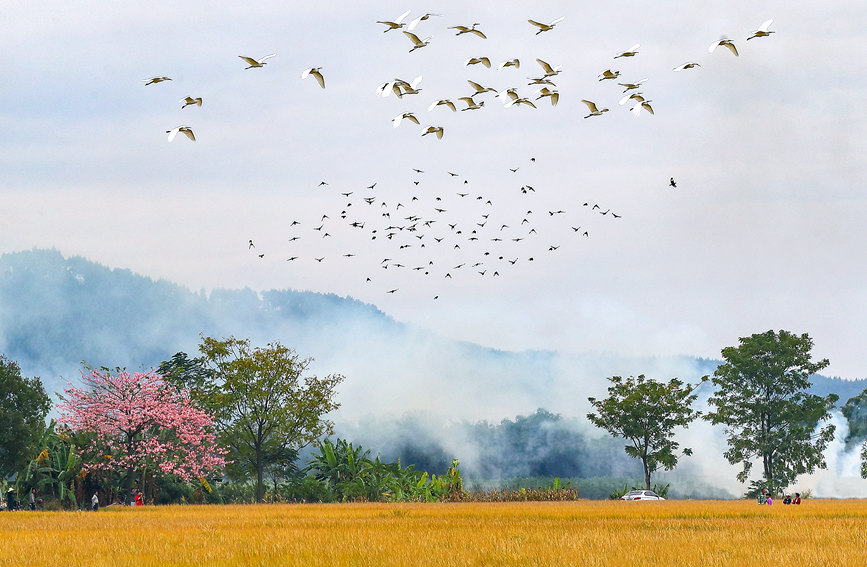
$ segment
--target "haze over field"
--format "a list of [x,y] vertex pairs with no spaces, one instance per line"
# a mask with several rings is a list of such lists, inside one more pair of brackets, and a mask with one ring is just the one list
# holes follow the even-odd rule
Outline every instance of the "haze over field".
[[[587,421],[588,396],[604,397],[608,376],[645,374],[663,380],[676,376],[693,383],[716,368],[716,361],[689,357],[632,357],[599,352],[505,351],[449,339],[413,325],[398,323],[373,306],[350,298],[288,290],[214,290],[207,296],[166,281],[154,281],[126,270],[113,270],[79,257],[64,258],[59,252],[46,250],[0,255],[0,351],[20,363],[25,376],[41,375],[49,391],[58,391],[77,378],[83,361],[92,366],[123,366],[131,370],[150,369],[180,350],[195,356],[200,335],[251,337],[255,345],[276,339],[315,359],[310,371],[319,375],[337,372],[348,377],[338,388],[339,409],[333,416],[338,434],[382,454],[384,458],[424,458],[426,463],[459,457],[467,474],[487,479],[506,478],[541,470],[570,471],[577,476],[637,476],[637,462],[624,455],[621,442],[611,442]],[[726,445],[722,430],[699,421],[677,435],[683,445],[694,448],[694,456],[682,459],[674,486],[680,491],[691,481],[714,487],[708,496],[737,495],[744,490],[735,480],[735,471],[721,458]],[[837,440],[827,454],[830,470],[801,481],[800,487],[814,486],[820,495],[854,496],[863,494],[867,481],[858,478],[858,446],[845,447],[846,421],[836,412]],[[864,390],[866,382],[815,377],[816,393],[838,392],[842,402]],[[510,438],[505,435],[509,420],[519,427],[517,416],[530,416]],[[561,419],[536,415],[538,407],[560,415]],[[709,385],[699,388],[702,402],[710,392]]]
[[[431,5],[325,2],[301,6],[267,2],[251,7],[192,1],[110,6],[87,0],[80,2],[11,3],[5,7],[0,45],[7,54],[0,97],[0,253],[47,247],[195,288],[306,289],[358,298],[396,319],[444,337],[506,350],[600,351],[638,357],[677,355],[713,357],[739,337],[773,328],[810,333],[832,376],[863,377],[867,367],[865,265],[859,230],[864,223],[867,114],[864,106],[867,5],[860,1],[697,4],[611,2],[597,5],[549,0],[528,5],[442,2]],[[515,87],[539,107],[504,106],[489,92],[475,98],[486,106],[469,112],[427,107],[436,100],[470,95],[468,79],[499,90]],[[408,22],[429,10],[442,15],[423,21],[413,30],[431,43],[415,52],[400,29],[386,33],[377,20],[392,20],[409,8]],[[641,87],[656,112],[637,117],[618,104],[624,89],[616,82],[647,80]],[[555,108],[526,83],[543,73],[536,57],[563,68],[554,81],[561,99]],[[418,95],[379,97],[374,90],[385,81],[423,76]],[[189,124],[197,139],[166,140],[166,130]],[[707,47],[724,34],[736,43],[740,55]],[[392,128],[392,117],[413,110],[422,122]],[[239,56],[260,57],[277,52],[262,68],[247,69]],[[478,22],[488,39],[447,28]],[[538,34],[528,19],[546,22],[565,16],[553,30]],[[611,110],[587,119],[584,98]],[[770,17],[772,36],[746,39]],[[428,124],[444,126],[443,139],[420,135]],[[321,66],[326,88],[301,73]],[[489,56],[493,68],[464,64],[469,57]],[[621,71],[619,79],[600,82],[596,76],[608,68]],[[202,106],[181,107],[186,96],[203,98]],[[613,58],[639,42],[635,57]],[[520,57],[521,69],[496,67]],[[146,79],[162,75],[173,80],[146,85]],[[387,239],[388,224],[405,227]],[[672,71],[689,60],[701,67]]]

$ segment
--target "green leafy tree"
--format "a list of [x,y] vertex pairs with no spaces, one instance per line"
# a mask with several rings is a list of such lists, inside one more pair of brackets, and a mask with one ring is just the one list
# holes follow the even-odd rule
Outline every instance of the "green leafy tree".
[[816,468],[826,468],[823,452],[833,438],[835,426],[830,424],[817,429],[820,421],[828,420],[838,397],[834,394],[823,397],[807,393],[811,385],[809,377],[827,367],[829,362],[826,358],[816,362],[811,361],[812,340],[807,334],[797,335],[784,330],[777,332],[772,330],[739,339],[739,347],[725,347],[721,352],[725,362],[714,372],[713,383],[718,389],[709,399],[709,404],[716,409],[705,416],[711,423],[724,425],[728,440],[728,450],[723,454],[731,464],[741,463],[742,467],[736,478],[744,483],[749,477],[754,461],[761,459],[763,483],[774,490],[782,490],[793,482],[799,474],[812,474]]
[[849,432],[845,440],[848,447],[858,442],[862,442],[861,453],[861,474],[862,478],[867,478],[867,388],[859,394],[849,399],[841,409],[841,413],[847,419]]
[[842,415],[847,419],[848,425],[848,434],[845,441],[848,445],[867,439],[867,388],[859,394],[849,399],[841,409]]
[[231,451],[228,457],[234,461],[234,471],[254,473],[256,480],[256,501],[261,502],[264,496],[264,476],[267,467],[284,460],[287,449],[299,450],[320,437],[332,433],[334,424],[323,417],[340,406],[335,400],[336,388],[344,379],[343,375],[333,374],[320,378],[305,374],[312,359],[299,357],[294,351],[274,341],[265,347],[251,347],[249,340],[231,337],[222,341],[207,336],[199,347],[207,366],[213,373],[210,380],[203,381],[202,390],[196,397],[198,402],[214,416],[214,422],[221,440]]
[[200,398],[214,378],[214,370],[208,367],[207,362],[204,357],[190,358],[186,352],[177,352],[169,361],[165,361],[160,364],[158,371],[165,381],[181,390],[187,389],[193,399]]
[[39,452],[38,444],[45,429],[45,419],[51,407],[51,402],[38,378],[28,378],[22,377],[17,363],[0,354],[0,478],[5,478],[25,468],[34,455]]
[[[690,386],[675,378],[664,384],[641,376],[625,378],[618,376],[609,377],[608,398],[598,400],[592,397],[588,398],[595,411],[586,415],[592,423],[615,436],[626,439],[631,443],[625,446],[625,451],[630,457],[641,459],[647,490],[651,489],[651,475],[659,469],[672,470],[677,466],[679,445],[673,438],[674,427],[687,427],[700,413],[690,407],[697,397],[694,391],[697,386]],[[691,455],[691,449],[683,448],[682,455]]]

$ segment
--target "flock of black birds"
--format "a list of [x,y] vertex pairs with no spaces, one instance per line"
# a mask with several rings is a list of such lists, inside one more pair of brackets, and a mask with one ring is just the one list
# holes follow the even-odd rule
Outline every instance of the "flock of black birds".
[[[433,190],[428,190],[430,174],[414,168],[413,192],[400,199],[378,194],[375,183],[363,189],[355,188],[334,193],[343,199],[338,208],[326,208],[317,219],[294,219],[290,226],[287,262],[330,264],[337,259],[348,262],[360,256],[351,248],[360,244],[359,238],[375,243],[382,256],[375,270],[364,277],[367,283],[379,282],[384,274],[402,270],[448,282],[469,274],[475,277],[502,277],[543,254],[556,253],[564,243],[563,232],[552,231],[550,222],[541,224],[539,217],[562,222],[570,239],[590,238],[591,232],[585,213],[597,214],[615,221],[623,216],[597,203],[576,203],[571,211],[541,209],[533,201],[538,189],[526,183],[515,189],[513,194],[483,195],[474,193],[468,179],[447,171],[451,186],[441,177],[435,180]],[[507,108],[526,106],[536,109],[535,102],[546,97],[552,106],[557,106],[561,96],[554,81],[563,69],[536,57],[541,72],[529,79],[528,85],[537,87],[535,100],[519,93],[518,86],[500,90],[466,79],[472,93],[454,99],[466,105],[461,112],[483,109],[485,101],[476,99],[491,93]],[[643,113],[655,114],[651,102],[640,90],[648,79],[618,82],[621,72],[608,67],[598,75],[598,81],[615,81],[622,89],[619,105],[631,104],[631,110],[636,117]],[[387,26],[384,32],[399,30],[412,42],[410,53],[428,46],[431,38],[420,39],[414,28],[439,14],[426,13],[406,24],[408,11],[393,20],[380,20],[375,23]],[[422,76],[410,81],[398,78],[380,84],[374,91],[378,96],[387,97],[393,93],[398,100],[421,93]],[[305,253],[306,242],[316,239],[340,241],[333,251],[320,255]],[[515,210],[514,199],[524,199],[527,205],[523,214],[511,219],[498,212],[495,202],[509,200],[508,210]],[[478,24],[449,26],[459,36],[466,34],[484,40],[488,38]],[[326,88],[322,67],[311,67],[301,72],[301,78],[314,77],[322,89]],[[547,24],[528,19],[536,35],[552,30],[565,18],[561,17]],[[464,67],[481,66],[492,68],[490,57],[478,55],[464,60]],[[245,69],[261,69],[276,53],[257,59],[239,56],[248,65]],[[457,105],[450,98],[433,100],[427,110],[431,112],[441,106],[457,113]],[[406,120],[421,125],[416,113],[403,111],[392,120],[395,129]],[[608,110],[587,99],[580,99],[590,111],[584,118],[601,116]],[[709,46],[709,53],[723,45],[736,57],[739,52],[731,39],[723,38]],[[640,43],[617,53],[612,60],[635,58],[639,54]],[[196,141],[191,127],[183,125],[167,131],[171,142],[179,132]],[[435,124],[422,128],[422,136],[433,134],[442,140],[446,128]],[[748,39],[769,36],[772,20],[766,20]],[[500,62],[498,69],[521,69],[521,59],[515,58]],[[202,99],[188,96],[179,101],[183,108],[191,105],[202,106]],[[690,61],[673,68],[677,72],[700,67],[700,63]],[[248,246],[260,260],[267,257],[250,238]],[[173,80],[163,75],[145,80],[147,85]],[[535,157],[509,170],[516,174],[523,164],[533,168]],[[350,229],[349,244],[342,242],[342,229]],[[321,181],[317,190],[328,192],[332,190],[326,181]],[[396,293],[400,288],[388,287],[386,293]],[[678,187],[673,176],[667,185]],[[446,264],[440,258],[451,258]]]
[[[542,190],[526,184],[514,187],[512,198],[520,198],[527,205],[517,213],[503,213],[496,206],[500,198],[475,192],[469,180],[454,172],[427,173],[420,169],[412,169],[411,191],[398,198],[385,196],[377,191],[377,183],[351,190],[334,189],[324,180],[311,190],[328,193],[333,204],[308,218],[295,218],[289,224],[287,262],[297,263],[309,268],[315,265],[356,262],[358,258],[379,254],[377,263],[364,277],[365,283],[374,285],[394,281],[395,272],[439,279],[443,285],[470,277],[481,278],[503,277],[547,254],[555,253],[566,243],[592,237],[590,225],[597,215],[613,220],[620,219],[621,215],[595,202],[577,203],[571,211],[547,207],[535,195]],[[260,259],[267,257],[250,238],[247,248]],[[385,285],[385,293],[396,293],[400,288]],[[527,167],[533,168],[536,159],[530,157]],[[430,177],[436,188],[428,191]],[[311,249],[319,250],[322,255],[310,254]],[[521,165],[509,170],[516,175]]]

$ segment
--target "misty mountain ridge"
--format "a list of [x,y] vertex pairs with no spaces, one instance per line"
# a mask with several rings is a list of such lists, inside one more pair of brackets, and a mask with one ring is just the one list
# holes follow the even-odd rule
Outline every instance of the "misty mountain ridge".
[[[573,416],[585,404],[562,404],[563,391],[549,397],[544,390],[561,385],[560,374],[573,368],[577,383],[592,380],[592,392],[571,392],[575,397],[604,393],[606,376],[641,374],[665,379],[675,375],[690,381],[713,372],[720,361],[690,357],[621,357],[613,353],[567,353],[533,350],[518,352],[500,350],[442,337],[415,326],[397,322],[378,308],[349,297],[306,291],[287,290],[215,289],[206,295],[164,280],[157,281],[124,269],[113,269],[78,256],[66,258],[57,250],[34,250],[0,255],[0,351],[20,364],[25,375],[40,375],[48,390],[60,391],[68,380],[77,378],[82,361],[92,366],[125,367],[131,370],[154,368],[180,350],[196,356],[200,335],[248,337],[256,344],[277,340],[314,360],[314,373],[341,373],[348,377],[342,388],[358,395],[376,393],[376,384],[393,384],[400,391],[379,393],[396,401],[425,386],[412,376],[461,387],[455,393],[482,388],[487,399],[477,400],[483,406],[510,405],[519,410],[498,416],[482,410],[477,416],[449,414],[453,417],[499,418],[544,407]],[[818,393],[837,392],[842,402],[864,390],[867,380],[854,381],[815,376],[813,389]],[[437,397],[428,395],[418,409],[430,413]],[[504,390],[531,403],[519,404],[503,399]],[[470,409],[464,400],[448,401]],[[542,404],[546,397],[561,403]],[[372,411],[386,400],[368,405]]]
[[[271,290],[258,293],[249,289],[196,292],[164,280],[157,281],[124,269],[112,269],[80,257],[65,257],[57,250],[34,250],[0,255],[0,352],[20,364],[24,376],[40,376],[48,392],[58,392],[77,378],[84,362],[93,367],[124,367],[132,371],[154,368],[180,350],[196,357],[201,336],[250,338],[255,346],[276,340],[314,361],[308,370],[315,374],[341,373],[347,377],[338,389],[339,410],[332,415],[337,434],[384,456],[439,469],[457,457],[468,475],[485,480],[538,475],[640,477],[638,462],[623,454],[623,440],[616,440],[587,422],[588,396],[605,397],[609,376],[643,374],[663,381],[675,376],[692,383],[713,372],[720,361],[686,356],[627,357],[612,353],[569,353],[541,350],[505,351],[447,338],[413,325],[398,322],[374,306],[348,297],[306,291]],[[675,470],[678,486],[691,483],[714,487],[719,495],[742,493],[732,467],[721,458],[726,446],[721,430],[699,420],[678,436],[696,451]],[[814,478],[817,493],[842,496],[859,493],[862,483],[857,478],[858,455],[839,443],[829,478]],[[867,381],[813,376],[814,392],[824,395],[832,391],[840,396],[840,405],[865,389]],[[699,409],[703,409],[712,386],[699,386]],[[842,440],[847,423],[836,413]]]

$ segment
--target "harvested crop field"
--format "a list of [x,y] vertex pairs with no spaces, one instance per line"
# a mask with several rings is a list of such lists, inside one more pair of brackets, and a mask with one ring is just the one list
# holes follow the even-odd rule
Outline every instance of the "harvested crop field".
[[578,502],[420,504],[335,504],[232,506],[185,506],[110,508],[94,512],[21,512],[0,514],[0,565],[48,566],[199,565],[247,566],[252,565],[367,565],[374,566],[441,565],[445,566],[500,565],[556,566],[569,565],[700,565],[704,566],[787,565],[864,565],[867,542],[867,500],[810,500],[799,506],[758,506],[754,501]]

